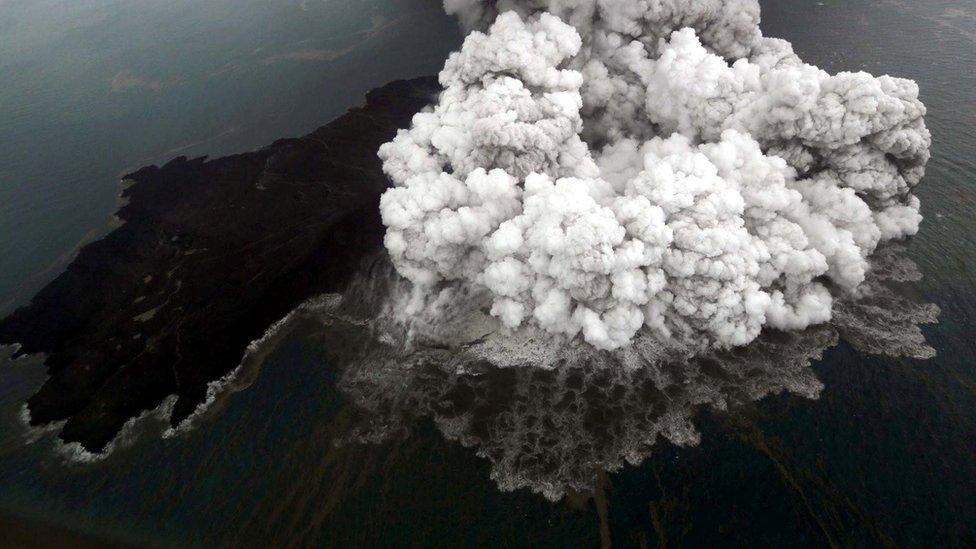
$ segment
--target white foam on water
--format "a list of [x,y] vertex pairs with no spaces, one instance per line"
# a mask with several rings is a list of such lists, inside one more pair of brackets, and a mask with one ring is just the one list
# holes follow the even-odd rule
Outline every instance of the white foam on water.
[[138,416],[129,419],[115,437],[101,452],[96,453],[88,451],[78,442],[65,443],[60,438],[56,438],[54,444],[56,453],[63,457],[70,463],[87,464],[102,462],[118,450],[132,446],[140,438],[144,431],[162,423],[168,420],[177,400],[174,394],[165,399],[157,408],[145,411]]
[[190,415],[176,426],[167,428],[162,434],[163,438],[171,438],[191,432],[202,418],[212,411],[219,399],[224,399],[251,386],[262,364],[268,355],[276,349],[279,342],[288,332],[289,327],[295,319],[303,315],[313,313],[338,301],[341,296],[326,294],[308,300],[269,327],[263,335],[249,344],[238,366],[217,380],[209,383],[205,398]]

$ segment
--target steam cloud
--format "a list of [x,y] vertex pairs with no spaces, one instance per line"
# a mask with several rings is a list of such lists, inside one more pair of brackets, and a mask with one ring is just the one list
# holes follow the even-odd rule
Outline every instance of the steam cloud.
[[[673,340],[664,345],[639,333],[632,345],[607,353],[577,340],[564,345],[530,326],[509,335],[493,328],[482,308],[468,303],[470,286],[451,285],[436,311],[408,326],[398,318],[400,300],[409,298],[408,283],[396,275],[386,258],[380,257],[340,295],[327,296],[295,313],[322,324],[323,348],[330,349],[329,362],[342,367],[338,387],[351,405],[349,433],[339,445],[401,440],[430,419],[446,438],[459,442],[490,462],[491,477],[503,491],[528,488],[556,501],[568,491],[591,492],[596,486],[598,471],[619,471],[625,464],[640,465],[664,439],[678,446],[696,445],[702,437],[696,426],[701,409],[739,415],[743,406],[771,394],[784,393],[817,399],[823,387],[810,364],[842,338],[858,352],[894,357],[933,358],[936,352],[926,341],[920,325],[938,322],[939,309],[914,295],[910,286],[922,275],[899,247],[888,245],[875,252],[860,295],[839,295],[831,322],[792,332],[766,331],[746,347],[700,353]],[[491,295],[476,291],[477,301]]]
[[445,0],[445,8],[471,30],[461,50],[451,55],[439,77],[444,90],[437,104],[414,118],[413,125],[379,150],[394,187],[381,198],[387,249],[398,272],[414,284],[417,302],[434,297],[446,285],[462,285],[489,292],[491,313],[509,328],[530,326],[610,350],[628,345],[641,330],[702,348],[742,346],[754,340],[764,327],[796,331],[831,320],[834,296],[857,293],[869,270],[868,258],[881,242],[916,234],[921,220],[918,200],[910,193],[923,176],[931,142],[915,82],[860,72],[831,75],[798,59],[788,42],[761,36],[758,0]]

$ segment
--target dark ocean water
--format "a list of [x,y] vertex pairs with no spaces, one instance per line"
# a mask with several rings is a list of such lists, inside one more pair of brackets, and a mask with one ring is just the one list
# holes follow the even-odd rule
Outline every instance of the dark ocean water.
[[[41,366],[29,360],[0,365],[0,512],[113,540],[165,545],[294,543],[300,545],[370,544],[591,546],[609,538],[616,545],[853,545],[964,546],[976,544],[976,283],[976,69],[976,3],[971,0],[764,0],[764,32],[791,40],[803,59],[831,71],[860,69],[918,80],[935,142],[927,178],[918,190],[926,220],[907,250],[925,276],[913,285],[915,298],[941,307],[940,324],[922,328],[939,356],[927,361],[866,356],[842,341],[812,367],[824,387],[817,400],[782,393],[726,412],[702,411],[694,420],[702,439],[697,446],[679,447],[660,440],[648,460],[601,477],[594,496],[572,495],[555,504],[529,491],[499,492],[487,460],[443,435],[435,423],[421,417],[409,435],[370,445],[336,445],[355,421],[331,361],[330,342],[315,325],[299,322],[264,344],[244,372],[239,392],[225,395],[193,431],[163,439],[158,419],[143,418],[109,458],[93,463],[77,463],[55,448],[51,435],[26,434],[17,417],[22,400],[44,380]],[[178,154],[225,153],[308,131],[355,102],[365,89],[393,78],[432,73],[458,39],[449,21],[434,16],[437,2],[164,2],[0,2],[0,244],[0,302],[18,303],[49,278],[88,231],[103,231],[114,207],[116,175],[132,166]],[[354,34],[397,20],[391,30]]]
[[307,133],[360,102],[367,90],[395,79],[435,73],[460,39],[453,21],[442,15],[438,0],[108,0],[1,0],[0,5],[0,314],[10,311],[59,274],[79,247],[107,232],[117,202],[120,176],[147,164],[164,162],[175,156],[224,155],[261,147],[279,138]]

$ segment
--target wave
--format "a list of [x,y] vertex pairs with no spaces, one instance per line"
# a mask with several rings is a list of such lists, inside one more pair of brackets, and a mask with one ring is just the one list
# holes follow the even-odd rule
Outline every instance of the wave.
[[145,432],[168,421],[177,400],[176,395],[170,395],[155,409],[145,411],[141,414],[128,420],[119,432],[101,452],[96,453],[86,450],[81,444],[76,442],[67,443],[55,437],[54,446],[56,453],[70,463],[83,464],[91,464],[104,461],[120,449],[131,447],[136,441],[140,440]]
[[216,406],[219,401],[226,401],[231,395],[245,390],[251,386],[256,378],[261,366],[269,354],[275,350],[282,339],[287,336],[294,321],[302,316],[331,306],[340,297],[332,294],[326,294],[309,299],[290,312],[284,317],[271,325],[261,337],[249,343],[239,365],[222,377],[208,384],[205,398],[188,417],[175,426],[167,428],[162,434],[162,438],[172,438],[190,432],[206,416],[216,411]]

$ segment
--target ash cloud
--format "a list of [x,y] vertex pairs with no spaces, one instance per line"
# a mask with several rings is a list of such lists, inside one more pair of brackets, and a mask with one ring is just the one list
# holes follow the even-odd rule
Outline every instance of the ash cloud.
[[505,492],[526,488],[555,501],[572,491],[587,493],[594,489],[600,471],[615,471],[644,462],[663,441],[681,447],[698,445],[702,436],[696,427],[701,410],[710,409],[725,414],[743,414],[752,402],[781,392],[816,400],[824,388],[810,365],[842,338],[860,352],[918,359],[931,358],[936,352],[927,344],[919,326],[937,322],[939,309],[913,295],[909,284],[920,276],[898,247],[886,246],[875,254],[861,293],[838,296],[833,322],[791,332],[766,330],[746,347],[704,352],[673,339],[662,343],[643,331],[630,346],[604,353],[580,340],[561,343],[538,327],[528,326],[510,335],[498,330],[483,305],[491,302],[491,293],[472,285],[450,285],[424,309],[414,312],[411,323],[403,322],[403,302],[410,300],[410,289],[385,258],[380,258],[340,296],[333,296],[302,312],[321,322],[324,347],[330,349],[330,363],[340,366],[339,388],[351,405],[350,430],[340,444],[377,444],[406,437],[418,426],[431,420],[445,437],[470,448],[489,462],[492,480]]
[[832,75],[801,61],[787,42],[762,36],[757,0],[638,1],[628,0],[446,0],[445,9],[471,31],[462,48],[448,59],[439,78],[445,89],[438,101],[379,151],[394,186],[381,199],[387,249],[398,272],[414,285],[413,310],[422,310],[449,285],[487,293],[491,315],[516,332],[527,329],[563,339],[580,337],[597,350],[615,350],[630,345],[640,333],[702,349],[738,347],[755,340],[764,328],[799,331],[831,320],[837,299],[863,291],[871,255],[882,242],[916,234],[922,217],[912,190],[922,179],[931,141],[915,82],[860,72]]

